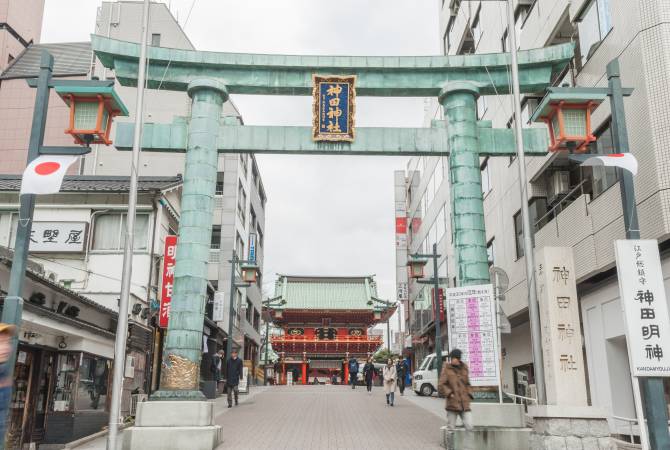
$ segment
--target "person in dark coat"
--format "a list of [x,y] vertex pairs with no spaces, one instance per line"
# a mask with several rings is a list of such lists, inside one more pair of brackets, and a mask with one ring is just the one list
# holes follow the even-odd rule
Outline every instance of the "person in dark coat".
[[406,364],[404,360],[400,358],[397,362],[396,367],[397,378],[397,382],[401,396],[405,395],[404,394],[407,369]]
[[372,360],[373,359],[369,357],[363,369],[364,377],[366,384],[367,392],[371,395],[373,379],[375,373],[375,369]]
[[226,382],[227,394],[228,408],[232,408],[233,394],[234,394],[235,405],[238,406],[239,388],[239,383],[243,376],[243,365],[242,360],[238,358],[238,354],[237,350],[232,350],[231,355],[226,364]]
[[438,390],[446,399],[446,404],[448,429],[451,433],[455,430],[457,418],[461,417],[463,424],[467,431],[472,431],[472,420],[470,404],[472,397],[469,376],[469,370],[467,364],[461,361],[462,353],[459,349],[453,349],[448,356],[451,359],[443,364],[438,385]]
[[349,370],[350,382],[352,386],[352,389],[356,389],[355,388],[357,381],[358,371],[359,365],[357,360],[354,356],[348,362],[349,366]]

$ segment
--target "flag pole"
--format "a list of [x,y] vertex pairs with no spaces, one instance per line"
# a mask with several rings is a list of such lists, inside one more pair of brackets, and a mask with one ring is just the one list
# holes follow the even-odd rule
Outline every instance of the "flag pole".
[[117,450],[118,431],[121,420],[120,411],[124,377],[128,320],[128,311],[132,273],[133,246],[137,196],[138,174],[140,159],[140,149],[142,133],[144,95],[146,71],[149,13],[150,4],[149,0],[144,0],[143,9],[143,15],[136,101],[134,136],[133,141],[128,208],[126,219],[124,252],[118,322],[116,333],[113,372],[112,395],[109,418],[109,431],[107,439],[107,450]]

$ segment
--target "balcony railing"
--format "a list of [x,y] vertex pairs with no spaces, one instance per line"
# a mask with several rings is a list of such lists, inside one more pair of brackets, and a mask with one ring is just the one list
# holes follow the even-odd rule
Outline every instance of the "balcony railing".
[[335,343],[336,342],[340,343],[345,342],[347,343],[352,342],[362,342],[381,343],[383,339],[382,336],[338,336],[333,339],[319,339],[316,337],[309,337],[302,335],[282,335],[280,336],[270,336],[271,343],[293,342],[294,343],[306,343],[321,342],[326,343],[331,342]]

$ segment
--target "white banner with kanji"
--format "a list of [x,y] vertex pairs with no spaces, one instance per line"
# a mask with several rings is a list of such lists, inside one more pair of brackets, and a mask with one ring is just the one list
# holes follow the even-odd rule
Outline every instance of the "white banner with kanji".
[[641,377],[670,377],[670,322],[657,240],[617,240],[616,245],[616,255],[620,294],[626,325],[626,332],[633,375]]

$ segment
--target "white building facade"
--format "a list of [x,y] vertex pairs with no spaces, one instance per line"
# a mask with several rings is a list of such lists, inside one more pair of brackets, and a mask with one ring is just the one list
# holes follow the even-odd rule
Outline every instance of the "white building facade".
[[[568,70],[553,82],[557,86],[606,87],[606,64],[619,57],[623,85],[635,90],[625,101],[630,149],[641,164],[635,185],[642,239],[658,239],[667,289],[670,284],[669,234],[670,206],[668,199],[667,102],[670,26],[664,20],[670,13],[670,4],[651,0],[628,2],[621,0],[522,0],[515,2],[516,32],[521,50],[573,41],[577,53]],[[586,371],[587,398],[590,405],[606,408],[611,416],[634,417],[633,397],[614,256],[614,240],[625,238],[617,171],[610,168],[582,168],[568,160],[565,154],[551,154],[544,157],[527,158],[530,217],[536,251],[545,246],[571,247],[574,255]],[[489,263],[505,270],[510,280],[503,307],[512,325],[512,332],[502,336],[503,390],[522,396],[535,395],[528,316],[517,160],[513,158],[481,158],[481,169]],[[455,286],[451,241],[448,158],[420,158],[411,159],[405,173],[396,173],[396,201],[403,200],[397,189],[403,185],[407,212],[407,247],[410,252],[429,250],[436,241],[442,256],[439,275],[450,280],[444,285]],[[440,24],[444,54],[489,53],[508,50],[505,2],[441,1]],[[432,312],[420,313],[426,302],[425,290],[410,281],[407,325],[418,354],[431,339],[423,324],[432,322]],[[478,99],[478,118],[493,121],[493,127],[511,126],[512,108],[510,96],[491,96]],[[616,153],[611,137],[609,101],[601,104],[592,115],[592,127],[598,139],[588,151],[595,153]],[[543,92],[523,96],[523,126],[545,126],[527,123]],[[425,120],[442,119],[442,112],[435,101],[428,108]],[[613,431],[624,424],[611,420]],[[670,394],[670,383],[666,382],[666,403]],[[399,251],[398,270],[404,265]]]

